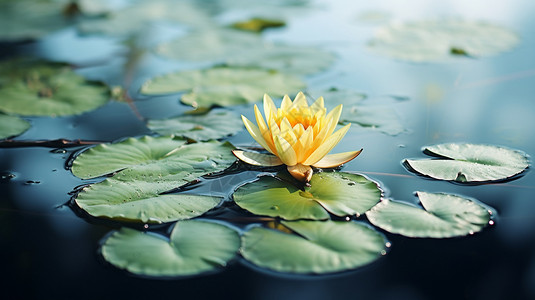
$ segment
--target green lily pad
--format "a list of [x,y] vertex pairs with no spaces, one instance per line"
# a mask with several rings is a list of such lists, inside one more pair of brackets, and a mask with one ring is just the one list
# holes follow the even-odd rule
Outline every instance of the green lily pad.
[[284,21],[275,19],[257,18],[252,18],[245,21],[236,22],[231,25],[231,27],[242,30],[254,32],[258,33],[264,31],[265,29],[282,27],[286,25]]
[[148,181],[157,181],[171,176],[173,180],[189,181],[204,174],[220,171],[226,168],[236,160],[231,151],[234,147],[228,143],[212,142],[185,144],[185,141],[169,137],[155,137],[145,136],[138,139],[130,138],[116,144],[103,144],[90,148],[75,159],[72,166],[72,171],[74,175],[83,179],[93,178],[120,171],[114,178],[126,181],[137,179]]
[[203,115],[183,115],[167,119],[157,120],[149,120],[147,126],[153,131],[161,135],[171,135],[182,136],[193,140],[200,141],[223,138],[234,134],[243,129],[243,124],[241,120],[235,113],[223,110],[213,111]]
[[74,21],[63,12],[70,2],[66,1],[40,0],[18,0],[16,1],[0,1],[0,28],[3,28],[0,32],[0,40],[15,41],[20,40],[37,39],[50,33],[67,27]]
[[263,48],[264,42],[260,36],[252,33],[229,29],[219,29],[209,28],[194,31],[187,35],[161,45],[156,50],[157,53],[165,57],[177,60],[190,61],[209,61],[221,63],[225,62],[228,58],[242,55],[249,51],[257,51]]
[[445,60],[460,55],[474,57],[491,56],[514,48],[519,42],[519,36],[507,29],[490,23],[456,20],[458,19],[444,19],[392,24],[378,30],[376,36],[369,42],[369,49],[376,53],[402,60],[417,62],[432,62]]
[[183,141],[167,137],[152,137],[146,136],[139,139],[130,138],[122,142],[114,144],[102,144],[89,149],[74,160],[72,168],[73,174],[84,179],[92,178],[117,172],[112,177],[84,188],[76,197],[75,202],[90,215],[124,220],[146,222],[167,222],[199,216],[218,205],[221,200],[219,197],[192,195],[182,193],[170,194],[160,194],[180,186],[208,173],[220,171],[231,165],[236,160],[230,151],[234,148],[228,143],[213,142],[187,144]]
[[241,207],[255,214],[279,217],[289,220],[303,219],[324,220],[329,218],[329,213],[339,216],[361,215],[381,200],[382,192],[377,183],[372,181],[361,175],[342,172],[321,172],[313,175],[310,183],[310,187],[300,190],[290,183],[269,176],[265,176],[253,182],[244,185],[237,189],[233,195],[234,201]]
[[177,187],[177,183],[167,179],[158,182],[150,182],[138,180],[124,181],[111,178],[84,188],[77,196],[75,201],[78,206],[94,217],[103,217],[126,221],[137,221],[145,223],[162,223],[193,218],[203,214],[215,207],[221,202],[222,198],[218,197],[178,193],[172,194],[159,194]]
[[280,73],[298,75],[315,73],[324,69],[331,65],[335,58],[332,53],[312,47],[271,44],[266,43],[259,35],[251,33],[228,29],[203,29],[165,44],[160,45],[157,50],[160,55],[177,60],[210,62],[222,64],[233,67],[256,68],[279,71]]
[[370,263],[376,260],[386,253],[387,241],[384,236],[368,226],[355,222],[328,221],[324,222],[312,221],[303,221],[287,222],[283,221],[282,224],[297,234],[292,234],[276,230],[259,227],[254,227],[243,234],[242,241],[241,254],[245,259],[258,266],[280,272],[307,274],[311,273],[322,274],[350,270]]
[[389,200],[384,200],[366,213],[368,219],[372,224],[392,233],[395,233],[410,237],[433,238],[445,238],[463,236],[481,231],[485,227],[491,222],[492,210],[483,206],[470,199],[455,195],[440,193],[436,193],[416,192],[423,207],[423,209],[407,203]]
[[0,114],[0,139],[4,139],[10,137],[19,135],[26,131],[31,126],[29,122],[16,116]]
[[159,235],[125,228],[115,231],[102,242],[101,253],[105,260],[118,268],[123,269],[137,275],[161,277],[169,277],[194,275],[217,270],[226,267],[227,263],[235,257],[240,245],[240,237],[236,231],[228,227],[219,224],[208,222],[191,220],[177,222],[169,238]]
[[99,18],[90,18],[82,20],[78,25],[78,29],[83,33],[103,33],[107,35],[118,36],[123,37],[133,35],[142,31],[148,27],[154,22],[172,22],[186,25],[197,26],[204,26],[211,22],[209,16],[195,5],[186,1],[157,0],[151,1],[139,1],[122,9],[113,11],[103,15]]
[[240,67],[256,67],[265,69],[276,70],[282,73],[298,75],[304,75],[316,73],[325,69],[331,65],[334,61],[335,57],[332,53],[313,47],[305,47],[285,45],[267,45],[262,48],[256,49],[249,49],[244,53],[230,57],[225,61],[226,65]]
[[72,71],[69,67],[64,65],[17,59],[0,62],[0,65],[0,107],[0,111],[15,114],[29,116],[58,116],[78,114],[95,109],[107,103],[110,97],[109,89],[104,85],[99,83],[86,81],[84,78]]
[[181,97],[181,102],[197,107],[209,107],[214,105],[225,106],[244,104],[259,101],[266,92],[273,97],[280,97],[286,94],[293,94],[304,88],[305,84],[299,79],[295,77],[277,72],[255,69],[229,68],[211,68],[213,69],[185,71],[160,76],[146,82],[142,87],[141,92],[147,95],[153,95],[180,92],[189,92]]
[[375,105],[373,106],[360,106],[344,107],[344,108],[340,117],[340,124],[344,125],[349,123],[356,124],[362,127],[379,131],[386,134],[394,136],[407,131],[402,124],[400,118],[394,109],[389,106],[379,105]]
[[477,183],[512,179],[522,173],[528,168],[530,163],[527,155],[519,151],[497,146],[491,145],[456,143],[449,143],[430,146],[423,148],[423,152],[440,157],[437,159],[420,159],[416,160],[408,159],[404,160],[404,165],[410,170],[422,175],[441,180],[449,180],[464,183]]
[[376,130],[389,135],[397,135],[407,131],[402,124],[401,120],[394,109],[390,105],[378,104],[374,104],[374,98],[368,99],[368,95],[353,91],[333,88],[325,91],[316,91],[312,94],[324,97],[326,107],[330,110],[339,104],[343,104],[343,109],[339,121],[340,125],[344,125],[351,123],[361,127]]

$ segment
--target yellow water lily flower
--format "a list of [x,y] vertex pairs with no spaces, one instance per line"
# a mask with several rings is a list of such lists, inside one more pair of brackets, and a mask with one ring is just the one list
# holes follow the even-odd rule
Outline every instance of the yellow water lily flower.
[[233,150],[234,155],[245,163],[260,166],[275,166],[285,164],[292,177],[304,182],[310,181],[313,171],[311,166],[318,168],[330,168],[339,166],[357,157],[362,150],[333,154],[328,154],[344,136],[352,124],[347,125],[335,132],[334,131],[338,123],[342,108],[341,104],[327,114],[323,97],[319,97],[310,107],[303,92],[299,92],[292,103],[288,95],[284,96],[280,108],[276,107],[272,99],[265,93],[263,100],[263,104],[265,120],[257,106],[254,106],[255,115],[258,126],[242,115],[242,120],[251,136],[264,148],[272,154],[264,154],[239,150]]

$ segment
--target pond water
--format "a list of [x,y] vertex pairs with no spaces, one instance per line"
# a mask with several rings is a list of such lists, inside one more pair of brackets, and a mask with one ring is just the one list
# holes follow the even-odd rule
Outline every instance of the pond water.
[[[317,1],[303,14],[296,13],[285,16],[287,27],[265,31],[264,39],[322,48],[335,52],[337,56],[333,66],[322,72],[306,77],[308,94],[318,98],[318,92],[333,87],[353,90],[370,95],[364,102],[371,105],[381,104],[395,109],[406,131],[394,136],[354,125],[334,153],[365,148],[360,156],[345,165],[343,170],[360,173],[380,182],[388,198],[416,202],[414,191],[444,192],[473,197],[497,210],[496,224],[472,236],[447,239],[411,238],[385,233],[392,245],[390,253],[363,268],[332,275],[304,276],[283,275],[262,270],[238,259],[218,273],[187,278],[163,280],[140,278],[119,270],[104,262],[98,251],[100,240],[120,224],[86,216],[68,206],[74,188],[88,182],[74,177],[67,167],[71,155],[85,147],[1,147],[0,152],[1,229],[2,283],[11,299],[48,298],[52,299],[139,298],[153,297],[247,299],[339,299],[343,298],[388,299],[534,299],[535,294],[535,176],[531,170],[516,180],[503,183],[482,185],[462,185],[422,178],[408,172],[400,163],[404,158],[422,158],[421,146],[451,142],[464,142],[500,145],[520,150],[530,155],[535,154],[535,102],[535,21],[532,17],[535,3],[517,0],[490,4],[486,1],[376,1],[368,3],[345,1]],[[491,22],[508,28],[519,35],[520,43],[512,50],[485,58],[455,57],[440,62],[414,63],[394,59],[372,53],[366,46],[378,27],[393,21],[408,21],[446,17]],[[139,87],[147,78],[172,70],[192,68],[195,64],[171,62],[148,52],[137,63],[128,89],[134,101],[136,112],[126,103],[114,102],[82,115],[66,117],[29,117],[32,127],[14,140],[27,141],[60,139],[98,141],[109,141],[152,133],[137,115],[147,118],[162,118],[176,115],[189,109],[178,101],[180,94],[152,97],[139,95]],[[80,74],[114,85],[124,84],[123,69],[125,47],[119,44],[120,39],[97,36],[78,36],[72,27],[48,35],[38,42],[4,43],[2,53],[5,58],[17,54],[34,54],[51,60],[73,62]],[[210,180],[201,187],[215,194],[227,195],[237,186],[256,174]],[[157,34],[148,34],[151,43],[185,33],[184,28],[159,23],[152,28]],[[236,145],[255,145],[248,133],[243,130],[226,140]],[[253,119],[252,104],[231,107],[236,112]],[[221,16],[221,20],[231,20],[246,13],[238,10]]]

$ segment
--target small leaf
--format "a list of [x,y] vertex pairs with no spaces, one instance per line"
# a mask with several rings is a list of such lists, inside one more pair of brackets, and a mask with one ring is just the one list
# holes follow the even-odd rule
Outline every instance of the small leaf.
[[492,210],[470,199],[451,194],[416,192],[424,209],[406,203],[389,200],[384,200],[366,213],[368,219],[372,224],[392,233],[395,233],[410,237],[433,238],[445,238],[468,235],[480,231],[490,223]]
[[237,115],[228,111],[221,110],[219,111],[210,111],[209,113],[201,115],[183,115],[167,119],[157,120],[149,120],[147,126],[153,131],[161,135],[171,135],[180,136],[197,141],[203,141],[223,138],[234,134],[243,129],[243,123]]
[[99,83],[89,82],[65,65],[18,59],[0,62],[0,107],[3,112],[28,116],[60,116],[78,114],[95,109],[105,104],[110,99],[110,93],[107,87]]
[[282,224],[297,234],[291,234],[287,232],[259,227],[253,227],[242,236],[242,242],[241,253],[245,259],[258,266],[280,272],[307,274],[311,273],[322,274],[350,270],[370,263],[376,260],[386,253],[386,246],[387,240],[379,233],[368,226],[355,222],[325,221],[327,222],[309,221],[283,222]]
[[29,122],[16,116],[0,114],[0,139],[3,139],[19,135],[26,131],[31,126]]
[[465,21],[454,19],[445,19],[391,24],[380,29],[369,45],[369,49],[376,53],[397,59],[416,62],[428,62],[443,61],[455,56],[466,56],[475,57],[495,55],[513,48],[519,43],[519,37],[508,29],[489,23]]
[[228,262],[235,257],[240,245],[240,237],[236,231],[228,227],[210,222],[190,220],[177,222],[169,239],[163,236],[126,228],[115,231],[104,240],[100,251],[105,260],[118,268],[124,269],[136,275],[162,277],[189,276],[217,270],[225,267]]
[[212,69],[185,71],[163,75],[148,81],[142,86],[141,93],[149,95],[153,95],[180,92],[189,92],[181,97],[183,103],[191,105],[195,107],[209,107],[214,105],[225,106],[244,104],[259,101],[265,93],[278,97],[288,94],[295,93],[306,86],[302,81],[295,77],[276,72],[256,69],[226,68],[212,68]]
[[291,184],[266,175],[253,182],[244,185],[237,189],[233,195],[234,201],[241,207],[255,214],[279,217],[289,220],[303,219],[324,220],[329,218],[328,211],[338,216],[360,215],[375,205],[380,200],[382,193],[377,184],[361,175],[342,172],[321,172],[313,175],[309,187],[301,190]]
[[416,160],[408,159],[404,160],[404,165],[416,173],[436,179],[467,183],[477,183],[512,179],[522,173],[528,168],[530,163],[527,155],[519,151],[497,146],[489,145],[457,143],[450,143],[424,147],[424,152],[441,157],[437,159],[420,159]]
[[247,31],[257,32],[257,33],[269,28],[276,28],[285,26],[285,22],[280,20],[260,18],[251,18],[250,20],[233,23],[231,26],[234,28]]

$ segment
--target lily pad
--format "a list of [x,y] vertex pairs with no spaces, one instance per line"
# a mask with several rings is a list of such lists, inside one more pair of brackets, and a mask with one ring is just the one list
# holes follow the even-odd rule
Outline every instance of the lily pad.
[[236,133],[243,129],[243,124],[240,118],[235,114],[231,112],[223,110],[213,111],[203,115],[183,115],[167,119],[157,120],[149,120],[147,126],[153,131],[161,135],[172,135],[181,136],[198,141],[203,141],[213,139],[219,139]]
[[69,26],[74,20],[63,12],[69,3],[68,1],[38,0],[18,0],[16,1],[0,1],[0,28],[3,28],[0,32],[0,40],[15,41],[33,39],[37,39],[53,32]]
[[369,49],[376,53],[402,60],[417,62],[432,62],[445,60],[462,54],[462,56],[479,57],[495,55],[513,48],[519,43],[519,36],[507,29],[490,23],[467,21],[452,19],[444,19],[392,24],[384,27],[377,31],[376,36],[369,42]]
[[156,49],[157,53],[168,58],[185,61],[197,61],[201,62],[206,61],[223,63],[230,57],[240,56],[249,51],[256,51],[263,48],[264,42],[260,36],[252,33],[229,29],[220,29],[208,28],[194,31],[187,35],[161,45]]
[[305,84],[299,79],[295,77],[277,72],[257,69],[227,68],[212,68],[212,69],[185,71],[160,76],[146,82],[141,89],[142,94],[153,95],[181,92],[189,92],[181,97],[183,103],[191,105],[195,107],[209,107],[214,105],[225,106],[244,104],[259,101],[266,92],[274,97],[281,97],[286,94],[292,94],[304,88]]
[[254,32],[258,33],[264,31],[265,29],[282,27],[286,25],[284,21],[276,19],[272,19],[260,18],[256,17],[245,21],[236,22],[231,25],[231,27],[242,30]]
[[154,22],[172,22],[186,25],[197,26],[203,26],[211,22],[209,16],[195,5],[186,1],[157,0],[151,1],[139,1],[128,6],[122,9],[113,11],[103,15],[99,18],[84,19],[79,23],[78,28],[82,33],[102,33],[114,36],[129,36],[140,32],[150,25]]
[[313,47],[305,47],[285,45],[268,45],[259,49],[249,49],[244,53],[230,57],[225,62],[228,66],[255,67],[266,69],[276,70],[282,73],[291,74],[304,75],[316,73],[325,69],[331,65],[334,61],[335,57],[332,53]]
[[233,195],[234,201],[241,207],[255,214],[279,217],[289,220],[303,219],[324,220],[329,218],[329,213],[339,216],[361,215],[381,200],[382,192],[377,183],[372,181],[361,175],[342,172],[321,172],[313,175],[309,186],[302,191],[290,183],[268,176],[264,176],[253,182],[244,185],[237,189]]
[[29,116],[61,116],[78,114],[95,109],[107,103],[110,97],[109,89],[103,84],[87,81],[82,77],[74,72],[67,66],[60,64],[56,64],[27,60],[15,59],[0,63],[0,99],[0,111],[15,114]]
[[344,125],[349,123],[356,124],[362,127],[379,131],[386,134],[394,136],[407,131],[402,124],[400,118],[394,109],[388,106],[377,105],[371,106],[362,106],[345,107],[340,117],[340,124]]
[[350,270],[370,263],[376,260],[386,253],[387,241],[384,236],[368,226],[355,222],[328,221],[324,222],[312,221],[305,221],[287,222],[283,221],[282,224],[297,234],[292,234],[281,231],[259,227],[253,227],[242,236],[241,254],[245,259],[258,266],[280,272],[307,274],[311,273],[322,274]]
[[177,187],[177,183],[167,179],[155,182],[138,180],[124,181],[111,178],[84,188],[77,196],[75,201],[78,206],[94,217],[103,217],[126,221],[136,221],[146,223],[162,223],[193,218],[203,214],[218,205],[222,201],[220,197],[187,194],[180,193],[166,194],[160,194]]
[[10,137],[19,135],[26,131],[31,126],[29,122],[16,116],[12,116],[8,115],[0,114],[0,139],[4,139]]
[[436,179],[453,181],[463,183],[477,183],[513,179],[522,173],[528,168],[530,163],[527,155],[519,151],[498,146],[490,145],[458,143],[448,143],[424,147],[423,152],[432,155],[440,157],[436,159],[420,159],[416,160],[408,159],[404,160],[404,165],[418,174]]
[[424,209],[406,203],[389,200],[384,200],[366,213],[368,219],[372,224],[392,233],[395,233],[410,237],[433,238],[445,238],[463,236],[480,231],[490,223],[493,212],[492,210],[470,199],[455,195],[440,193],[436,193],[416,192]]
[[122,142],[114,144],[102,144],[89,149],[76,158],[72,167],[73,174],[84,179],[115,173],[112,177],[84,188],[76,197],[75,202],[90,215],[124,220],[146,222],[167,222],[199,216],[218,205],[222,198],[209,196],[191,195],[183,193],[167,194],[162,193],[171,190],[206,174],[223,170],[232,164],[235,160],[231,152],[233,148],[229,143],[211,142],[187,144],[183,141],[167,137],[152,137],[146,136],[139,139],[130,138]]
[[190,220],[177,222],[169,238],[159,235],[125,228],[115,231],[104,240],[101,248],[101,252],[104,259],[113,265],[137,275],[162,277],[189,276],[217,270],[225,267],[229,261],[235,257],[240,245],[240,237],[236,231],[226,226],[210,222]]
[[72,166],[72,171],[74,175],[83,179],[87,179],[118,172],[114,178],[126,181],[137,179],[148,181],[159,181],[171,176],[174,181],[179,180],[184,183],[204,174],[220,171],[226,168],[236,160],[231,151],[234,147],[228,143],[213,142],[186,144],[184,140],[168,137],[155,137],[145,136],[138,139],[130,138],[116,144],[103,144],[90,148],[75,159]]

